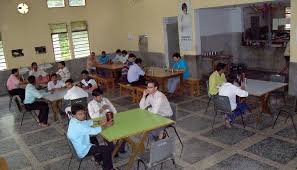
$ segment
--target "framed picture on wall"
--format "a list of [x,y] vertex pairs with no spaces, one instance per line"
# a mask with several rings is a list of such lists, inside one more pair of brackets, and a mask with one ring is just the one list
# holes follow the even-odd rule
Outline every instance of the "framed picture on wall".
[[13,49],[15,50],[11,50],[12,56],[15,57],[19,57],[24,56],[23,49]]
[[35,50],[36,54],[45,54],[46,52],[46,47],[45,46],[41,46],[39,47],[35,47]]

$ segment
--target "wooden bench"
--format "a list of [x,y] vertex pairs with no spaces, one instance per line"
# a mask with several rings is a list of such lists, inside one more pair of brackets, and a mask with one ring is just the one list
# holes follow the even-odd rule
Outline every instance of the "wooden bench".
[[135,88],[135,102],[139,103],[143,95],[144,89],[145,91],[147,87],[145,86],[138,86],[136,87]]
[[135,99],[136,93],[136,87],[131,85],[127,83],[119,83],[120,91],[120,96],[128,96],[132,97],[132,102],[136,103],[134,102],[136,102],[136,97]]
[[100,83],[103,87],[104,88],[105,88],[107,92],[110,90],[112,90],[114,93],[115,89],[115,83],[114,78],[106,77],[94,76],[96,77],[94,77],[99,87]]
[[0,157],[0,170],[8,170],[8,165],[6,160],[4,159],[6,158]]
[[189,87],[189,91],[190,95],[193,96],[195,95],[198,96],[200,95],[200,80],[195,78],[190,78],[186,79],[182,82],[184,82],[184,89],[188,89],[187,87]]

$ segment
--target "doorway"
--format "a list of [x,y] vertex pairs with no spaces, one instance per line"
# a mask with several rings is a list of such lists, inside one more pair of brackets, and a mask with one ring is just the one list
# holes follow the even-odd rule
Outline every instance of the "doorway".
[[178,23],[177,16],[173,17],[165,17],[164,20],[164,37],[165,51],[166,61],[166,65],[170,67],[174,64],[174,59],[173,61],[172,55],[177,52],[180,52],[179,43]]

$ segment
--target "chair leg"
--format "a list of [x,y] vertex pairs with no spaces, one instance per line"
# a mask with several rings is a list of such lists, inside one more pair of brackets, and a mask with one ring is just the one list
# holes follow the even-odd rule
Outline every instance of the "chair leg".
[[21,128],[22,126],[23,121],[25,113],[24,111],[22,116],[21,123]]
[[[175,132],[175,133],[177,136],[182,146],[183,149],[183,144],[181,139],[175,127],[171,125],[169,127],[173,128]],[[169,136],[167,132],[166,132],[168,136]]]
[[210,96],[209,99],[205,112],[206,114],[208,109],[208,108],[212,98]]
[[164,161],[163,163],[162,161],[160,169],[162,170],[163,169],[163,165]]
[[241,119],[244,129],[245,127],[245,125],[243,117],[243,113],[241,111],[240,116],[241,114]]
[[273,125],[272,128],[273,129],[278,119],[281,112],[280,110],[276,118],[276,120],[275,120]]
[[79,165],[78,170],[80,170],[81,164],[83,160],[84,159],[81,159]]
[[70,166],[73,156],[71,153],[71,157],[68,164],[68,168],[67,169],[69,170]]
[[13,97],[10,97],[9,104],[9,110],[11,113],[11,108]]
[[293,115],[290,114],[290,117],[294,128],[297,135],[297,130],[295,125]]
[[215,119],[217,115],[217,114],[216,110],[215,113],[212,124],[212,130],[215,122]]
[[146,170],[146,166],[144,162],[140,159],[138,159],[137,166],[137,170],[139,170],[140,163],[142,163],[144,166]]
[[172,159],[172,162],[175,167],[176,169],[177,167],[177,166],[174,159]]

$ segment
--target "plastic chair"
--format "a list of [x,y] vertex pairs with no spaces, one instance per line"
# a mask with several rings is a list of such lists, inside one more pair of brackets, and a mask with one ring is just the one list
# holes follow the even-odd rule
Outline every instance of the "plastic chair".
[[207,93],[209,98],[208,103],[206,108],[205,113],[207,113],[208,108],[213,97],[209,92],[209,81],[208,80],[206,81]]
[[[215,113],[212,124],[212,130],[215,122],[215,119],[218,113],[225,114],[232,113],[232,111],[229,99],[227,96],[223,96],[217,95],[215,96],[214,97],[214,107]],[[245,129],[245,126],[243,118],[242,112],[240,113],[243,126]]]
[[288,96],[288,100],[285,105],[281,108],[280,109],[275,120],[273,125],[272,127],[273,129],[278,119],[280,114],[282,113],[286,113],[287,115],[287,117],[285,121],[285,123],[290,116],[290,118],[291,120],[297,136],[297,131],[294,121],[293,115],[296,114],[296,100],[297,102],[296,96]]
[[161,164],[161,170],[162,168],[163,163],[169,160],[172,160],[174,166],[175,165],[176,167],[174,155],[175,149],[175,138],[173,137],[169,137],[152,143],[149,150],[138,156],[137,169],[138,170],[141,162],[145,167],[146,168],[151,168],[157,165]]

